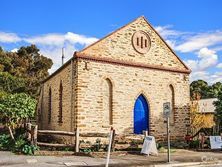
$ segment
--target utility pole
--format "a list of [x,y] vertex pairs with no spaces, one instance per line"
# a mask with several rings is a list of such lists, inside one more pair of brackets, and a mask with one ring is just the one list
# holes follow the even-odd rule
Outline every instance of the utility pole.
[[64,54],[64,46],[62,49],[62,66],[64,63],[64,57],[65,59]]

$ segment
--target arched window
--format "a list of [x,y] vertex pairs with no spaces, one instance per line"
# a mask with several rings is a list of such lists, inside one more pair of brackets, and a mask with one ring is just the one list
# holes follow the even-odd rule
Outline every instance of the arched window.
[[108,122],[109,122],[109,125],[112,125],[113,123],[113,105],[112,107],[113,99],[113,89],[111,81],[107,78],[107,80],[106,78],[104,83],[103,98],[103,109],[105,120],[103,121]]
[[59,112],[58,119],[58,123],[63,123],[62,118],[62,112],[63,108],[62,104],[63,98],[63,90],[62,81],[60,81],[59,92]]
[[170,123],[174,123],[175,121],[175,110],[174,112],[175,108],[175,96],[174,87],[171,85],[169,85],[170,91],[170,98],[171,108]]
[[48,98],[48,123],[52,122],[51,121],[51,117],[52,107],[52,94],[51,87],[49,87]]

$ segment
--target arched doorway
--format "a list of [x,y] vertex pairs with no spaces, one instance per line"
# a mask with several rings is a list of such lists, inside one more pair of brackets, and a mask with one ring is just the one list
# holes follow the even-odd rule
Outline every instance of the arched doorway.
[[144,96],[141,94],[137,99],[134,106],[134,133],[137,134],[142,134],[144,130],[148,130],[149,132],[149,111],[148,104]]

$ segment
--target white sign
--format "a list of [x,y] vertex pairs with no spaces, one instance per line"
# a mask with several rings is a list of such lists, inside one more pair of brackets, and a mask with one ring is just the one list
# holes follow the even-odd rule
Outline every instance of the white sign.
[[142,148],[141,153],[146,154],[149,156],[150,155],[158,155],[158,153],[155,140],[154,136],[149,136],[145,137],[145,138]]
[[222,147],[222,143],[221,136],[210,136],[210,141],[211,149],[221,149]]
[[170,116],[171,109],[170,104],[170,102],[167,102],[163,103],[163,116],[166,118]]

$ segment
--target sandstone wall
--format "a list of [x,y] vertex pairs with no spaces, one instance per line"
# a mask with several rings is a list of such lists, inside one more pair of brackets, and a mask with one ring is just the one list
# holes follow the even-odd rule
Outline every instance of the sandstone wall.
[[151,134],[161,139],[165,137],[166,133],[166,124],[164,124],[163,113],[163,103],[170,100],[170,93],[168,88],[170,84],[173,86],[175,94],[175,120],[174,124],[171,124],[172,137],[182,138],[186,133],[187,127],[189,124],[189,102],[190,98],[189,93],[189,84],[188,75],[184,74],[137,68],[130,67],[90,61],[87,63],[88,70],[84,70],[85,62],[80,60],[78,63],[78,83],[77,87],[78,105],[78,114],[77,118],[79,127],[81,132],[107,132],[109,129],[108,121],[104,120],[104,115],[105,113],[103,105],[104,83],[107,78],[111,81],[113,88],[113,100],[112,104],[113,110],[113,127],[116,129],[117,133],[133,133],[133,110],[135,101],[140,94],[143,94],[146,98],[149,104],[150,113],[149,117]]
[[[42,86],[41,93],[38,106],[39,114],[38,113],[39,128],[42,129],[60,130],[69,131],[74,131],[75,123],[75,95],[76,75],[76,70],[75,66],[76,66],[74,61],[73,65],[73,74],[72,72],[72,66],[70,62],[65,68],[64,68],[55,75],[46,81]],[[59,94],[60,82],[62,82],[63,89],[62,106],[62,123],[59,123]],[[52,105],[51,114],[51,119],[50,123],[48,120],[49,106],[49,88],[51,87],[52,94],[51,98],[51,107]],[[71,98],[72,88],[73,90],[73,102],[72,100],[73,109],[70,108],[72,108],[71,103]],[[73,75],[73,84],[71,84],[72,82],[72,78],[71,80],[72,73]],[[71,120],[73,121],[72,124],[73,125],[71,128]],[[71,110],[73,110],[72,113],[74,114],[71,114]],[[73,117],[72,119],[70,118]]]

